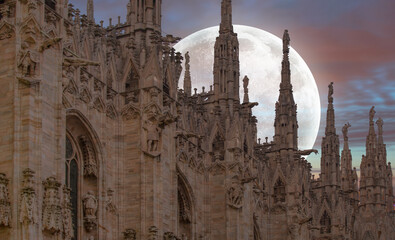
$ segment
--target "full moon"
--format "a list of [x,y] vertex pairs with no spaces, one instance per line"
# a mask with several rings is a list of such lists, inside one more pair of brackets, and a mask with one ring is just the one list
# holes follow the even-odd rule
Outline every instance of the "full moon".
[[[282,39],[270,33],[260,29],[241,25],[235,25],[234,30],[238,35],[240,47],[240,72],[241,80],[246,75],[250,78],[249,87],[249,96],[250,102],[258,102],[260,106],[254,107],[253,112],[258,120],[258,136],[263,139],[268,136],[271,141],[274,134],[275,104],[279,95],[279,87],[281,80],[282,44]],[[295,101],[298,107],[299,141],[299,149],[311,149],[316,140],[320,123],[321,110],[319,92],[314,77],[306,63],[292,47],[290,51],[291,75],[291,82],[293,86]],[[192,88],[198,88],[200,93],[203,86],[207,91],[213,82],[214,45],[220,27],[216,26],[193,33],[182,40],[173,47],[184,55],[188,51],[190,56],[192,83]],[[184,70],[181,75],[179,88],[183,88]],[[240,87],[240,97],[242,102],[243,96],[243,89]]]

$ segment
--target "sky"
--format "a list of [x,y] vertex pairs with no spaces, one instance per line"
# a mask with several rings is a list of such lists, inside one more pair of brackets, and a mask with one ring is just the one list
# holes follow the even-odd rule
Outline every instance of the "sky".
[[[304,58],[315,78],[320,92],[322,107],[321,125],[315,148],[320,150],[321,139],[324,133],[326,114],[328,83],[335,82],[335,101],[336,127],[342,143],[341,129],[345,123],[350,122],[352,126],[349,131],[349,140],[352,153],[354,166],[359,168],[361,157],[365,152],[365,141],[368,130],[368,117],[371,106],[376,106],[376,118],[381,117],[384,121],[384,139],[387,146],[388,161],[395,167],[395,47],[393,43],[395,16],[392,12],[395,8],[395,1],[389,0],[237,0],[233,0],[233,24],[240,24],[259,28],[272,33],[277,36],[282,37],[284,29],[288,29],[291,35],[291,46]],[[170,34],[181,37],[185,37],[199,30],[220,24],[220,0],[162,0],[162,23],[163,35]],[[127,0],[95,0],[95,17],[97,22],[104,20],[107,24],[110,17],[115,20],[119,16],[125,21]],[[76,7],[86,12],[86,0],[70,0]],[[320,155],[309,157],[310,161],[315,169],[319,168]]]

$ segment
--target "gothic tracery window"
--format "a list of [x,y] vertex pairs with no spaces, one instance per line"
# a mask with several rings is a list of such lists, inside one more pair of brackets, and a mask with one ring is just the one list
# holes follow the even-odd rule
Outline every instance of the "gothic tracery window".
[[69,137],[66,137],[66,167],[65,165],[66,173],[66,185],[70,190],[70,199],[72,211],[72,219],[74,234],[74,238],[71,240],[77,240],[78,238],[77,230],[78,222],[78,166],[78,157],[77,150]]

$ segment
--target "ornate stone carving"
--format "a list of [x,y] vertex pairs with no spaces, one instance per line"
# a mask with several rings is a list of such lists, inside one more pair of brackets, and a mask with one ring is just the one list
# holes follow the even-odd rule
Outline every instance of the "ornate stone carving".
[[107,192],[106,209],[108,211],[113,214],[116,214],[117,213],[117,209],[114,203],[113,202],[113,196],[114,190],[110,189],[108,189]]
[[59,192],[59,188],[61,185],[56,179],[55,177],[48,177],[43,183],[45,191],[44,193],[43,208],[43,229],[51,233],[52,234],[56,234],[60,232],[63,228],[63,222],[62,209],[60,201]]
[[179,186],[178,191],[178,195],[179,213],[179,217],[181,222],[190,223],[192,220],[192,211],[190,202],[187,195],[186,194],[185,190],[183,188]]
[[136,231],[133,229],[126,229],[124,233],[123,231],[124,239],[125,240],[136,240]]
[[348,123],[344,125],[342,129],[343,136],[345,141],[349,140],[348,139],[348,129],[352,126],[350,125],[352,124]]
[[66,187],[63,187],[63,213],[62,211],[63,219],[63,220],[64,240],[71,240],[74,236],[73,226],[72,217],[72,209],[70,199],[70,189]]
[[38,74],[37,73],[38,58],[38,56],[33,52],[32,51],[27,49],[28,45],[25,43],[23,43],[22,46],[21,50],[20,50],[17,64],[18,68],[23,76],[28,77],[33,77]]
[[7,179],[5,174],[1,173],[0,174],[0,227],[10,227],[11,221],[11,207],[9,199],[8,186],[9,180]]
[[237,178],[238,177],[234,177],[231,182],[227,189],[227,201],[228,205],[234,208],[238,209],[242,207],[244,194],[244,188],[240,182]]
[[87,177],[97,177],[97,166],[96,155],[91,142],[89,138],[83,135],[79,137],[81,148],[83,154],[84,170],[84,176]]
[[157,227],[155,226],[151,226],[149,229],[148,240],[158,240],[158,233],[159,231]]
[[174,233],[172,232],[165,232],[164,235],[163,239],[166,240],[175,240],[177,239]]
[[147,141],[146,139],[147,147],[147,151],[151,153],[154,153],[159,151],[159,144],[161,129],[154,123],[150,121],[145,121],[144,126],[143,126],[147,133]]
[[85,228],[88,232],[91,231],[97,227],[97,219],[96,214],[98,205],[98,201],[94,195],[93,191],[88,191],[86,195],[83,198],[84,218],[84,224]]
[[28,169],[24,170],[23,173],[23,187],[21,191],[21,202],[20,211],[19,222],[23,224],[32,224],[36,223],[36,195],[34,187],[34,183],[33,179],[35,172],[28,168]]
[[5,24],[0,24],[0,41],[3,40],[11,38],[14,36],[14,30],[12,26],[7,23],[3,23]]

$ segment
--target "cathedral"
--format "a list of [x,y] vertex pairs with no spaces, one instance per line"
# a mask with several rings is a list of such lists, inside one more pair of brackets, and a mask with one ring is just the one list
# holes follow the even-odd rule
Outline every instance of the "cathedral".
[[[240,76],[238,35],[233,30],[231,0],[222,0],[220,29],[216,42],[212,86],[200,92],[192,91],[189,54],[183,56],[171,47],[180,39],[171,35],[162,36],[161,27],[161,0],[129,0],[126,21],[110,21],[108,26],[94,20],[94,0],[88,0],[87,13],[83,14],[66,0],[0,0],[0,165],[0,240],[7,240],[237,240],[395,240],[395,216],[391,165],[387,161],[382,118],[376,119],[374,106],[366,115],[366,153],[362,158],[359,175],[353,165],[348,139],[349,122],[342,129],[342,153],[340,137],[335,129],[334,84],[329,85],[326,127],[321,150],[321,173],[315,178],[306,156],[319,151],[298,148],[298,129],[297,104],[294,100],[289,57],[290,35],[284,31],[281,79],[274,123],[275,132],[273,139],[257,140],[257,118],[251,113],[258,103],[250,102],[248,95],[248,77]],[[178,89],[182,68],[186,70],[182,89]]]

